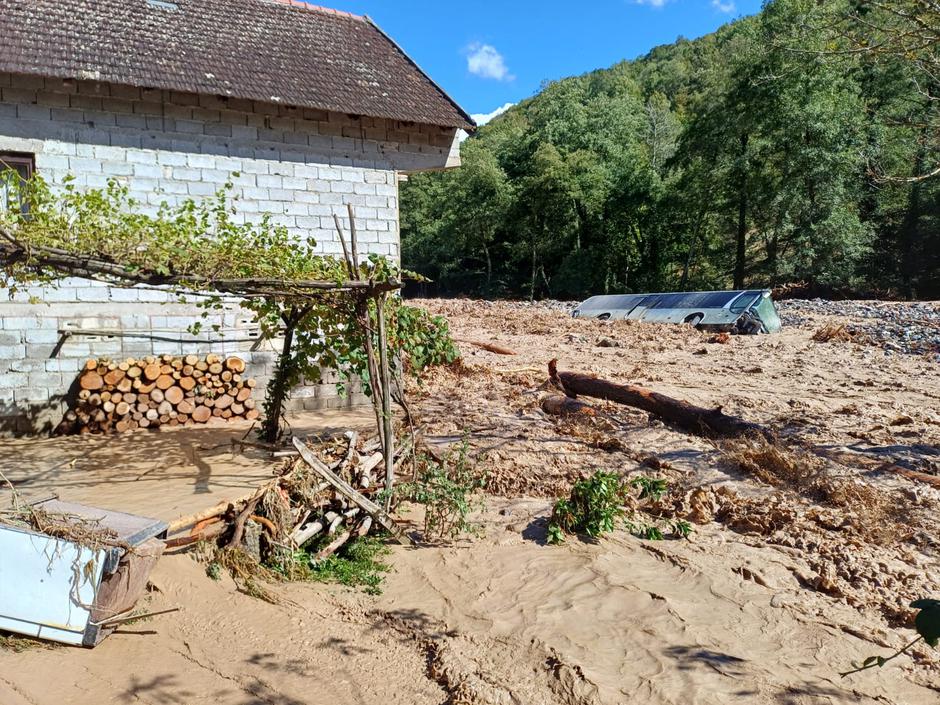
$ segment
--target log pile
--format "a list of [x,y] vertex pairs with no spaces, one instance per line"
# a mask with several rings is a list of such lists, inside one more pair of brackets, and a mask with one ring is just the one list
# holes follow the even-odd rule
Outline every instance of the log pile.
[[102,359],[88,359],[78,379],[79,391],[73,405],[66,413],[59,431],[63,433],[83,433],[124,432],[132,429],[207,423],[212,418],[253,420],[260,415],[252,395],[256,380],[243,376],[246,365],[241,358],[209,354],[203,357],[195,355],[130,358],[119,362]]
[[[401,541],[408,540],[387,514],[371,499],[384,488],[384,469],[380,438],[364,439],[355,431],[347,431],[343,438],[314,450],[297,438],[294,445],[301,453],[286,460],[278,476],[245,497],[222,503],[197,514],[182,518],[170,524],[169,534],[189,530],[188,534],[176,536],[167,542],[170,549],[202,541],[213,541],[221,548],[239,548],[249,553],[259,564],[278,564],[294,551],[316,545],[315,559],[321,560],[335,552],[351,539],[366,535],[373,527],[386,529]],[[395,459],[396,468],[407,462],[410,447],[407,441],[398,447]]]

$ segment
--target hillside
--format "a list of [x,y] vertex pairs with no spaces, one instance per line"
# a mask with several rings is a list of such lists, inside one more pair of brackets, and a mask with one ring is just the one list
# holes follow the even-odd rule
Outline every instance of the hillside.
[[[820,8],[803,0],[776,0],[756,16],[723,26],[714,34],[655,48],[640,59],[554,82],[482,128],[462,145],[463,167],[455,172],[415,176],[402,190],[402,229],[405,264],[436,281],[425,293],[577,298],[589,293],[763,285],[805,280],[812,285],[927,298],[940,296],[940,178],[918,179],[940,160],[936,77],[929,70],[939,55],[936,42],[901,55],[855,49],[874,37],[852,35],[858,28],[835,1]],[[881,46],[895,39],[889,22]]]

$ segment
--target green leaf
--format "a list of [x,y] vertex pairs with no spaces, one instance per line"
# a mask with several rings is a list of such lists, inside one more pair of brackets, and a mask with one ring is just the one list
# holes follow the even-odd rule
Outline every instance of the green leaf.
[[915,627],[917,631],[931,647],[936,647],[940,641],[940,601],[934,600],[919,600],[915,602],[926,606],[920,607],[920,611],[915,618]]
[[940,600],[931,599],[927,598],[923,598],[911,602],[909,607],[916,609],[925,609],[933,607],[940,606]]

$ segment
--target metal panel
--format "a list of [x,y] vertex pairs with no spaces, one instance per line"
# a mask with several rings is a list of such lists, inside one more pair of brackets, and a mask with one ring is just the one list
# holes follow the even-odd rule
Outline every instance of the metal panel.
[[0,628],[20,633],[78,645],[82,644],[108,552],[104,549],[94,550],[63,539],[58,539],[9,526],[0,526]]
[[[0,629],[75,645],[94,646],[102,637],[102,630],[90,621],[103,576],[115,572],[126,549],[119,546],[85,547],[65,539],[58,539],[20,527],[0,524]],[[55,515],[90,522],[113,533],[114,540],[124,545],[137,546],[155,536],[166,535],[166,523],[153,519],[51,499],[36,503],[36,507]]]

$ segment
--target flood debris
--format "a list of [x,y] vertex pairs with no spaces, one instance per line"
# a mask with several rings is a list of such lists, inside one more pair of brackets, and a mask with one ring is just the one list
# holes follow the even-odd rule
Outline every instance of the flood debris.
[[760,425],[723,413],[721,407],[706,409],[666,395],[633,385],[622,385],[588,375],[574,372],[562,372],[557,369],[557,360],[551,360],[548,365],[549,376],[552,383],[570,397],[580,395],[603,399],[639,408],[694,434],[712,437],[728,437],[753,435],[772,440],[774,435],[770,430]]
[[781,323],[769,289],[751,290],[604,295],[590,297],[571,311],[574,317],[608,320],[632,320],[661,323],[685,323],[702,330],[743,334],[773,333],[780,330]]
[[[296,455],[285,457],[276,476],[250,494],[230,502],[224,502],[173,522],[169,529],[175,533],[189,529],[188,534],[175,536],[166,543],[171,549],[201,544],[200,552],[209,564],[227,569],[243,592],[271,602],[278,602],[277,596],[262,584],[280,579],[302,579],[310,564],[325,560],[349,543],[372,532],[385,530],[403,544],[411,540],[374,499],[383,496],[386,485],[384,473],[374,473],[384,462],[379,437],[369,438],[353,430],[322,442],[294,437],[292,445]],[[408,459],[411,447],[409,438],[396,443],[394,466],[396,473]]]
[[516,355],[515,351],[507,347],[490,342],[485,341],[464,339],[454,338],[455,342],[470,345],[495,354],[502,355]]
[[5,567],[0,573],[0,629],[40,639],[89,647],[96,646],[119,625],[126,621],[145,590],[150,572],[164,551],[165,523],[149,518],[51,499],[23,506],[18,505],[0,515],[0,551]]

